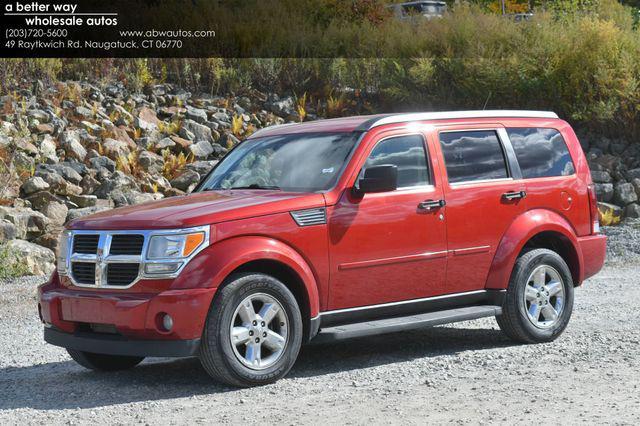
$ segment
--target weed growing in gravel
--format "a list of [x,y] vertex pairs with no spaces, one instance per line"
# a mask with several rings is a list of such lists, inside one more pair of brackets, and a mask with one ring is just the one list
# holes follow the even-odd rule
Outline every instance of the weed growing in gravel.
[[26,264],[20,261],[18,254],[12,251],[6,245],[0,245],[0,279],[4,279],[24,276],[29,274],[29,270]]

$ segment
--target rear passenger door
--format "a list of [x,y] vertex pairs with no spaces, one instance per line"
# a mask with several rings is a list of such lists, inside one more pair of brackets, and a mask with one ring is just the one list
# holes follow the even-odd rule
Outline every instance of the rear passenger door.
[[504,233],[517,215],[524,211],[525,189],[515,157],[504,128],[500,125],[447,126],[434,129],[434,136],[440,149],[446,206],[446,222],[448,246],[448,261],[446,283],[447,293],[457,293],[483,289],[495,253]]
[[576,173],[576,166],[568,148],[565,138],[559,129],[539,127],[507,127],[506,130],[515,152],[526,187],[527,195],[526,205],[529,210],[540,208],[553,211],[568,220],[575,227],[577,234],[582,235],[590,233],[590,217],[586,182],[580,180]]

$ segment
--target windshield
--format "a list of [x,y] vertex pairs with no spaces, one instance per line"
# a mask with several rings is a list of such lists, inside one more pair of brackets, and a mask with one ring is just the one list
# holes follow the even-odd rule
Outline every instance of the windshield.
[[334,186],[358,138],[358,133],[323,134],[302,134],[282,135],[260,138],[243,142],[228,155],[217,166],[201,187],[200,191],[223,189],[278,189],[295,192],[311,192],[326,191]]

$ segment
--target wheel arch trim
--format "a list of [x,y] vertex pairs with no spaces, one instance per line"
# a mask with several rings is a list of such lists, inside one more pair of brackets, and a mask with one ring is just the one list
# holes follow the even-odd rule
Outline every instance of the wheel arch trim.
[[568,249],[571,257],[567,262],[574,278],[574,286],[580,285],[584,278],[584,262],[576,234],[569,222],[557,213],[544,209],[534,209],[523,213],[514,220],[503,236],[494,256],[486,282],[485,289],[507,289],[512,270],[519,255],[527,243],[534,237],[543,233],[553,233],[557,235]]
[[295,273],[303,285],[308,301],[308,311],[311,318],[318,316],[320,310],[319,295],[317,280],[311,267],[298,251],[284,242],[272,238],[257,236],[243,236],[228,239],[214,243],[200,254],[206,271],[204,281],[200,283],[200,287],[219,288],[231,274],[246,265],[258,261],[270,261],[278,263]]

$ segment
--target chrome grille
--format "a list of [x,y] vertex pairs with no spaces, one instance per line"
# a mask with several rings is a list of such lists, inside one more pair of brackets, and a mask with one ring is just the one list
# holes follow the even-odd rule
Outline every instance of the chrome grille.
[[112,236],[109,252],[110,255],[141,255],[144,243],[144,235],[117,234]]
[[[61,275],[68,276],[75,286],[85,287],[123,289],[132,287],[141,278],[156,279],[168,279],[177,277],[188,262],[201,251],[208,246],[210,239],[210,226],[206,225],[197,227],[178,229],[101,231],[73,230],[65,231],[64,235],[66,239],[65,267],[57,269]],[[162,235],[168,236],[202,231],[205,236],[204,241],[189,257],[176,259],[150,259],[146,257],[147,245],[153,236]],[[146,272],[146,268],[149,263],[175,262],[179,264],[177,268],[165,273]]]
[[98,246],[99,239],[99,235],[89,234],[79,234],[74,236],[73,243],[73,252],[83,254],[96,254]]
[[138,276],[140,265],[139,263],[112,263],[107,265],[107,285],[116,286],[127,286],[134,282]]
[[73,262],[71,270],[73,275],[76,281],[81,284],[88,285],[95,285],[95,263],[81,262]]

